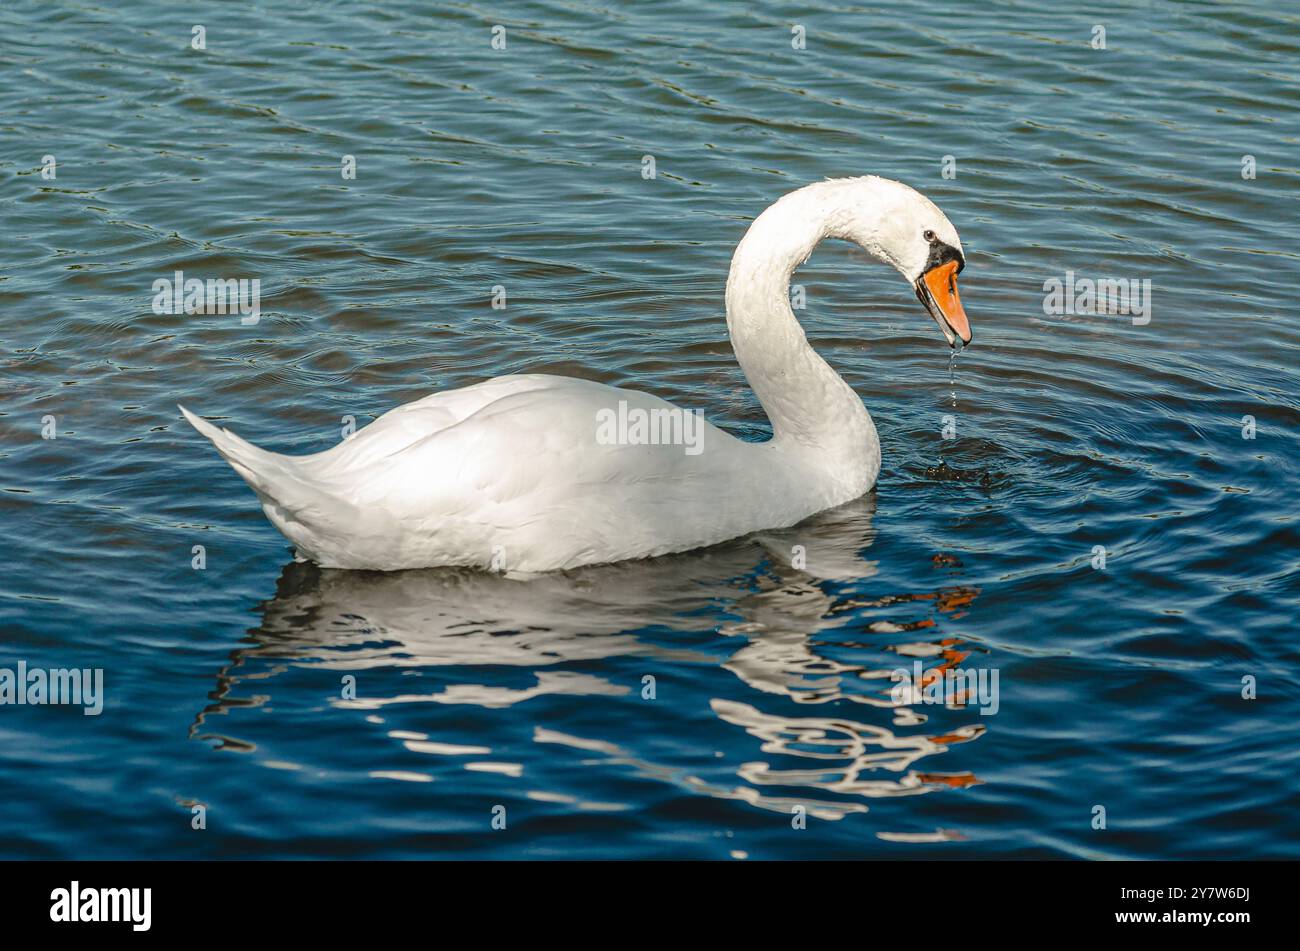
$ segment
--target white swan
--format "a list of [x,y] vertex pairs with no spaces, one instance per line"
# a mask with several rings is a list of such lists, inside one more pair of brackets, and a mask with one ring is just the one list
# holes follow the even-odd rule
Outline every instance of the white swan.
[[[788,301],[790,276],[824,238],[848,239],[895,268],[910,282],[953,348],[972,339],[954,279],[965,263],[956,229],[932,202],[906,185],[874,176],[818,182],[785,195],[755,220],[734,253],[726,290],[727,321],[736,357],[773,426],[772,440],[748,443],[696,418],[675,433],[690,444],[646,444],[657,424],[680,422],[683,411],[653,395],[582,380],[546,375],[512,375],[437,394],[392,410],[330,450],[303,457],[267,452],[179,407],[258,494],[268,519],[296,546],[297,555],[326,567],[387,570],[460,565],[528,573],[640,558],[706,546],[763,529],[788,528],[811,515],[860,497],[873,487],[880,467],[880,448],[872,419],[852,389],[809,345]],[[609,425],[615,418],[632,422],[626,432]]]

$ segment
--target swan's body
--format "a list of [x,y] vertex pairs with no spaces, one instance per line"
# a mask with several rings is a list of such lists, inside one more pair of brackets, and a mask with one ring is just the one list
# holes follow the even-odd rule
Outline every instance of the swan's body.
[[789,277],[824,237],[852,239],[908,275],[925,301],[923,283],[942,299],[926,301],[950,342],[970,337],[952,284],[956,313],[945,313],[937,273],[947,282],[961,265],[960,245],[950,223],[934,205],[906,186],[876,177],[820,182],[787,195],[756,219],[735,253],[727,286],[727,318],[736,355],[774,427],[771,441],[746,443],[701,420],[692,446],[611,440],[600,435],[602,418],[683,412],[653,395],[577,379],[543,375],[513,375],[445,392],[396,408],[328,451],[299,457],[270,453],[181,409],[257,493],[271,522],[296,546],[299,556],[328,567],[390,570],[451,565],[531,572],[652,556],[701,547],[764,529],[783,528],[869,492],[880,469],[880,450],[874,424],[856,393],[811,349],[789,306]]

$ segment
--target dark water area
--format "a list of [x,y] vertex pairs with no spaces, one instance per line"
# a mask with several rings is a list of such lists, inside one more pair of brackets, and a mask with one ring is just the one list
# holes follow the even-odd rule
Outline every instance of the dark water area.
[[[1300,273],[1300,14],[1291,4],[1125,3],[1050,12],[1035,4],[824,5],[815,10],[775,4],[317,4],[20,3],[0,10],[0,668],[103,668],[104,708],[0,705],[0,857],[1285,858],[1300,847],[1300,654],[1297,650],[1300,337],[1293,296]],[[902,179],[934,199],[961,232],[974,345],[955,361],[905,282],[849,244],[825,243],[799,272],[808,338],[863,398],[879,429],[884,466],[873,494],[803,525],[671,557],[523,578],[468,571],[342,572],[297,563],[244,484],[177,412],[178,401],[277,452],[318,452],[401,402],[512,372],[578,375],[674,399],[746,439],[770,432],[728,345],[722,295],[731,253],[750,220],[784,193],[818,179],[864,173]],[[261,318],[154,313],[154,281],[185,275],[261,280]],[[1045,313],[1046,282],[1067,277],[1151,281],[1146,317]],[[892,670],[996,672],[998,707],[894,702]]]

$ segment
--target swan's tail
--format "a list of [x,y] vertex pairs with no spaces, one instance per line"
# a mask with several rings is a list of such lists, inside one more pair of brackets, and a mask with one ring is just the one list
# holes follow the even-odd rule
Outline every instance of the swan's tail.
[[198,431],[212,442],[220,454],[255,491],[269,520],[298,550],[298,555],[323,564],[341,564],[348,547],[368,532],[382,535],[389,527],[376,522],[375,514],[365,512],[316,475],[316,456],[293,457],[265,450],[177,405],[182,414]]
[[293,457],[261,449],[230,431],[212,424],[178,404],[183,415],[198,431],[212,442],[220,454],[257,494],[269,519],[288,539],[301,547],[315,549],[322,531],[327,531],[344,516],[354,514],[353,507],[334,495],[312,478],[306,462],[311,457]]
[[178,408],[184,416],[199,432],[210,440],[221,455],[250,486],[261,496],[268,496],[278,501],[278,490],[291,481],[299,481],[292,458],[261,449],[238,436],[205,420],[178,404]]

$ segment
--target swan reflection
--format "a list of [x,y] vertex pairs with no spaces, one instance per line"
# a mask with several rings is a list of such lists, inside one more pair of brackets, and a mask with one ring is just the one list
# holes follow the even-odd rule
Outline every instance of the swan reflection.
[[[360,713],[379,723],[386,708],[430,704],[488,711],[516,708],[531,726],[532,743],[554,755],[558,746],[582,765],[620,768],[696,793],[786,813],[799,804],[815,817],[834,819],[867,810],[865,799],[914,795],[973,784],[974,774],[921,768],[930,759],[985,732],[978,718],[935,734],[925,731],[928,715],[891,697],[891,671],[919,659],[935,674],[960,664],[977,646],[938,634],[936,620],[960,615],[979,593],[975,588],[948,585],[916,593],[863,597],[878,566],[866,557],[873,539],[871,498],[796,526],[690,554],[522,578],[450,569],[379,573],[328,570],[297,563],[286,566],[256,628],[219,674],[211,705],[198,715],[190,734],[228,749],[251,751],[254,744],[211,731],[211,718],[269,702],[275,678],[293,666],[356,673],[356,692],[329,700],[336,709]],[[531,701],[549,694],[583,698],[624,698],[642,688],[638,681],[611,675],[601,661],[628,656],[649,658],[651,670],[726,670],[701,703],[734,731],[731,747],[751,750],[731,770],[733,783],[711,778],[604,737],[582,736],[542,721]],[[465,757],[464,770],[496,773],[505,782],[518,781],[526,765],[492,760],[492,748],[460,718],[444,718],[460,736],[391,729],[386,738],[410,752],[441,758]],[[525,792],[533,800],[588,808],[622,808],[543,789]],[[380,763],[371,777],[428,782],[430,776]],[[936,580],[951,580],[952,562],[935,556]],[[359,676],[363,671],[407,672],[398,691],[391,677]],[[808,717],[780,712],[789,700],[808,707]]]

